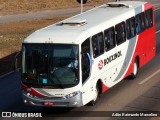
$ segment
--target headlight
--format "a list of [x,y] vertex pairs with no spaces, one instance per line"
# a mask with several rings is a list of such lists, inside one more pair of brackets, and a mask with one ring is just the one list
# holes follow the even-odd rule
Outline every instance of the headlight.
[[33,97],[33,95],[29,93],[27,93],[28,98],[29,97]]
[[80,92],[74,92],[72,93],[71,93],[65,96],[67,99],[75,96]]

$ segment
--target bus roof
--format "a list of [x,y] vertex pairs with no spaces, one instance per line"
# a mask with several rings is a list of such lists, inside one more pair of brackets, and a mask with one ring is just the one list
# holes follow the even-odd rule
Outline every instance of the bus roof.
[[144,11],[144,4],[147,2],[133,1],[121,1],[119,2],[113,2],[106,4],[104,4],[100,6],[85,12],[64,20],[55,24],[49,26],[36,31],[24,40],[24,43],[48,43],[67,44],[79,44],[83,42],[83,41],[91,36],[104,30],[121,22],[143,11]]

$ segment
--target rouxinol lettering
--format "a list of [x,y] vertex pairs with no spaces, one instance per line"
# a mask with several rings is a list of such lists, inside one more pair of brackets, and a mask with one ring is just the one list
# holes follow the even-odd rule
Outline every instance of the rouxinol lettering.
[[121,51],[118,51],[118,52],[105,59],[104,60],[104,65],[105,65],[113,61],[121,56],[122,56],[122,55]]

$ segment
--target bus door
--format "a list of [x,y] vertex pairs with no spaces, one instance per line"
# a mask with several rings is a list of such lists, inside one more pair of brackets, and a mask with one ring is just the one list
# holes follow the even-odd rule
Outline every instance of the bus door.
[[83,87],[82,91],[83,95],[82,97],[83,101],[83,104],[87,103],[89,101],[88,98],[88,97],[91,98],[90,95],[92,94],[90,94],[91,92],[92,84],[91,82],[93,81],[89,80],[91,69],[91,64],[92,66],[91,62],[91,58],[90,47],[90,40],[89,38],[83,42],[81,46],[81,67],[82,73],[81,71],[82,77],[82,89]]

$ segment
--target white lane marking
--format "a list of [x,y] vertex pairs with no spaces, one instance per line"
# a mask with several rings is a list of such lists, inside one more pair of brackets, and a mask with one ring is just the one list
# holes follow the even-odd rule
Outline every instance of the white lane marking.
[[7,76],[8,75],[12,74],[14,71],[10,71],[12,72],[9,72],[1,76],[0,75],[0,79]]
[[160,68],[159,70],[155,72],[148,77],[143,80],[139,83],[140,85],[143,84],[148,81],[152,79],[151,78],[158,74],[160,72]]
[[157,32],[156,30],[156,34],[160,33],[160,30],[158,30]]

